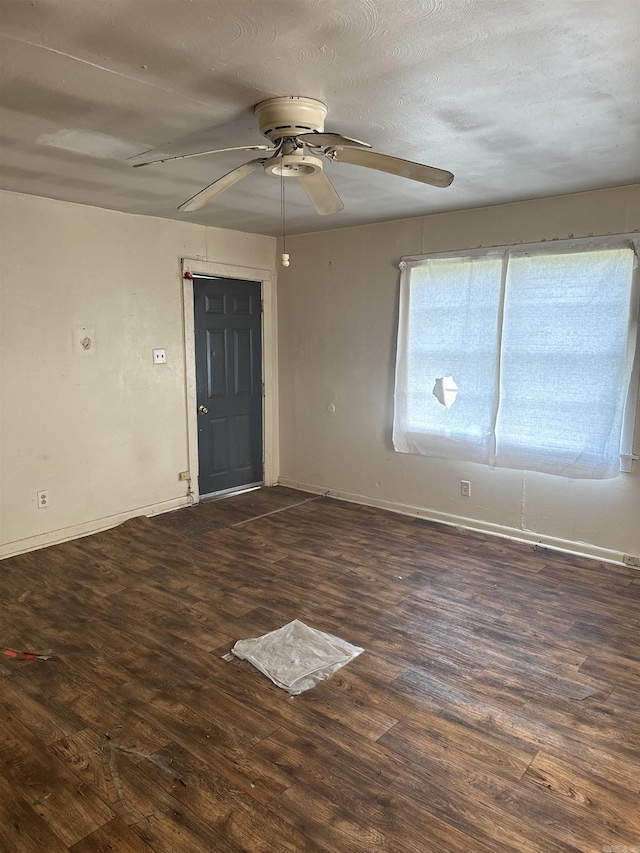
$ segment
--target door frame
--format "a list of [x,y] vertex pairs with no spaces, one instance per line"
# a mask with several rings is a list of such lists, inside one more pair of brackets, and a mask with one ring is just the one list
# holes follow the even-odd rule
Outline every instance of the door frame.
[[182,258],[182,287],[185,372],[185,394],[188,462],[191,475],[191,493],[193,501],[197,503],[200,499],[198,480],[199,463],[198,444],[195,344],[194,291],[192,276],[201,275],[253,281],[261,283],[262,313],[262,331],[263,433],[262,437],[264,485],[271,486],[276,484],[279,471],[278,426],[277,333],[275,273],[271,270],[239,266],[195,259]]

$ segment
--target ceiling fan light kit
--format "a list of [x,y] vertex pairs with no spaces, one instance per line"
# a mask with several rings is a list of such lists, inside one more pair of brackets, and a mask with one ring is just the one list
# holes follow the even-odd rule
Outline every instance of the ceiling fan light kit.
[[129,163],[136,167],[233,150],[268,150],[272,152],[270,156],[250,161],[222,176],[181,205],[178,210],[189,211],[196,210],[252,172],[262,167],[266,174],[280,178],[297,178],[318,214],[325,215],[336,213],[343,209],[343,204],[324,169],[323,157],[331,161],[356,165],[438,187],[449,186],[455,176],[450,172],[399,158],[371,151],[368,143],[337,133],[324,131],[324,123],[328,110],[325,104],[315,99],[301,96],[287,96],[268,99],[257,104],[254,109],[261,133],[271,142],[273,147],[252,145],[166,156],[166,149],[155,149],[129,159]]
[[268,174],[286,178],[294,177],[299,178],[305,178],[318,172],[323,171],[323,163],[319,157],[308,155],[304,155],[302,151],[271,158],[264,163],[264,171]]

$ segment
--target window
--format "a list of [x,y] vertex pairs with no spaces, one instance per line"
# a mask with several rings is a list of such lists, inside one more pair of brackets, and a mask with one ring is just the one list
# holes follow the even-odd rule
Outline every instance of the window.
[[406,259],[402,264],[393,439],[395,450],[578,477],[600,478],[616,476],[619,470],[630,470],[632,435],[638,384],[638,365],[634,363],[638,317],[635,243],[629,238],[566,242]]

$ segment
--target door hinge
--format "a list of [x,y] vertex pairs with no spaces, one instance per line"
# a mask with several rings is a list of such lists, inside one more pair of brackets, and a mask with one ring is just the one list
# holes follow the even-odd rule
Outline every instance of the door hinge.
[[261,391],[263,398],[265,395],[265,385],[264,381],[262,381],[261,386]]

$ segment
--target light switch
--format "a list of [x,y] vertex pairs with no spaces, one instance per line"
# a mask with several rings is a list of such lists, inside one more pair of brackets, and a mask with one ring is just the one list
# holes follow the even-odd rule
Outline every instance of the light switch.
[[164,348],[152,349],[153,355],[153,364],[166,364],[166,351]]

